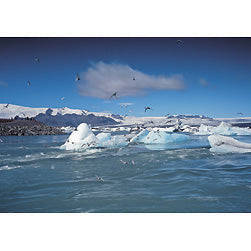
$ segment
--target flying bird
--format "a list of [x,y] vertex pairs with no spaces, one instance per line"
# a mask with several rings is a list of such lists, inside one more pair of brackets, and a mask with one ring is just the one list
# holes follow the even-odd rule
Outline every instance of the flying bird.
[[104,182],[104,180],[100,177],[96,175],[95,175],[97,179],[97,181]]
[[77,81],[81,80],[80,79],[80,77],[78,73],[77,74],[76,82]]
[[238,112],[237,115],[243,115],[243,113],[242,112]]
[[38,64],[40,62],[39,57],[35,57],[35,60]]
[[136,165],[133,159],[132,161],[132,165]]
[[147,110],[152,110],[152,108],[148,107],[143,108],[145,109],[145,113]]
[[114,96],[115,99],[119,98],[117,96],[117,92],[116,92],[112,94],[109,99],[112,99]]
[[121,107],[122,108],[123,107],[127,108],[127,104],[121,104],[120,108]]
[[8,108],[9,104],[9,103],[5,105],[5,108]]
[[29,80],[28,81],[28,86],[32,85],[31,84]]

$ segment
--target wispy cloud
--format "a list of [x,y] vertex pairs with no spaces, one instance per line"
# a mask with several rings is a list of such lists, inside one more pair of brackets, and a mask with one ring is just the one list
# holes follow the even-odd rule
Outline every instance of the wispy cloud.
[[205,86],[210,84],[203,78],[199,78],[199,82],[200,84]]
[[135,104],[133,103],[119,103],[119,105],[124,106],[130,106]]
[[184,83],[182,75],[176,75],[168,76],[158,75],[160,76],[149,75],[139,71],[133,69],[127,65],[119,64],[110,64],[99,62],[86,69],[88,70],[80,75],[80,82],[78,86],[79,90],[79,94],[86,96],[95,97],[104,99],[109,98],[116,91],[118,97],[133,96],[137,96],[146,94],[150,90],[181,90],[185,88],[185,83]]
[[214,85],[213,85],[205,79],[203,78],[199,78],[199,84],[200,84],[208,88],[209,89],[215,89],[218,87]]
[[4,86],[7,87],[9,85],[3,81],[0,80],[0,86]]

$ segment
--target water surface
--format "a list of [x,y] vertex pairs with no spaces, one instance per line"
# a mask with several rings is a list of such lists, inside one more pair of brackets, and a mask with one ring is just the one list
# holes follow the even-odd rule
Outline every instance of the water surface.
[[[44,136],[1,137],[5,143],[0,143],[0,212],[251,212],[251,154],[222,154],[210,153],[209,144],[206,136],[191,136],[189,141],[165,145],[150,145],[136,144],[121,148],[105,149],[91,149],[84,152],[74,152],[61,150],[57,148],[64,143],[68,135]],[[234,137],[239,140],[251,143],[251,136]],[[96,175],[103,178],[104,182],[97,181]],[[127,161],[129,165],[123,165],[120,160]],[[132,159],[137,165],[131,164]]]

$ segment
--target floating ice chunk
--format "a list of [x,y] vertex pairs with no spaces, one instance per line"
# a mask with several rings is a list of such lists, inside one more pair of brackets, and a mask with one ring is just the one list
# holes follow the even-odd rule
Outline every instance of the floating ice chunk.
[[169,134],[171,133],[163,132],[157,132],[151,131],[147,136],[143,138],[141,142],[145,143],[146,144],[166,144],[171,142],[175,142],[187,140],[189,137],[190,136],[175,133]]
[[111,133],[102,133],[104,132],[97,134],[96,136],[99,141],[100,143],[101,141],[101,143],[106,141],[111,140]]
[[127,138],[125,136],[121,135],[111,136],[111,134],[109,133],[100,133],[97,135],[96,136],[98,140],[97,146],[100,147],[111,147],[126,146],[128,143]]
[[98,140],[91,130],[87,124],[83,123],[77,127],[77,130],[73,131],[65,143],[65,144],[60,147],[60,149],[71,150],[77,150],[85,147],[86,146],[90,146],[95,144]]
[[114,135],[116,136],[112,136],[110,139],[106,138],[109,140],[104,140],[97,143],[97,146],[100,147],[120,147],[128,145],[128,141],[127,141],[126,137],[125,137],[122,135]]
[[147,129],[145,129],[131,139],[130,142],[142,142],[143,138],[147,136],[149,132]]
[[176,130],[176,127],[167,127],[169,128],[163,127],[164,128],[159,127],[156,127],[152,128],[152,131],[156,132],[163,131],[168,132],[172,132]]
[[251,153],[251,144],[242,142],[239,141],[230,137],[228,137],[220,135],[212,135],[208,137],[209,142],[211,147],[210,151],[214,152],[225,153],[227,152],[232,153]]
[[196,127],[192,127],[188,125],[184,125],[179,129],[183,132],[185,132],[194,133],[198,131],[198,128]]
[[70,133],[74,131],[75,129],[75,127],[68,126],[66,127],[61,127],[61,130],[65,133]]
[[251,135],[251,130],[247,128],[232,127],[230,124],[223,122],[218,126],[216,127],[211,126],[207,126],[203,124],[199,126],[199,131],[194,134],[201,135],[209,135],[213,134],[230,135]]

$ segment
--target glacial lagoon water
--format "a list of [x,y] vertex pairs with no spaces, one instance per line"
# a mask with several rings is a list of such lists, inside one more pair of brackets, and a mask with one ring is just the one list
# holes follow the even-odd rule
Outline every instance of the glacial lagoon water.
[[[69,135],[60,135],[58,136],[23,136],[19,137],[11,136],[1,138],[4,142],[0,144],[0,212],[136,212],[247,212],[251,212],[251,154],[215,153],[210,152],[210,147],[206,136],[200,136],[190,135],[188,141],[160,145],[129,144],[127,147],[90,149],[86,151],[68,151],[59,149]],[[238,136],[233,137],[244,142],[251,143],[251,136]],[[96,176],[101,177],[105,182],[97,180]],[[128,162],[125,166],[120,160]],[[131,164],[133,159],[135,165]]]

